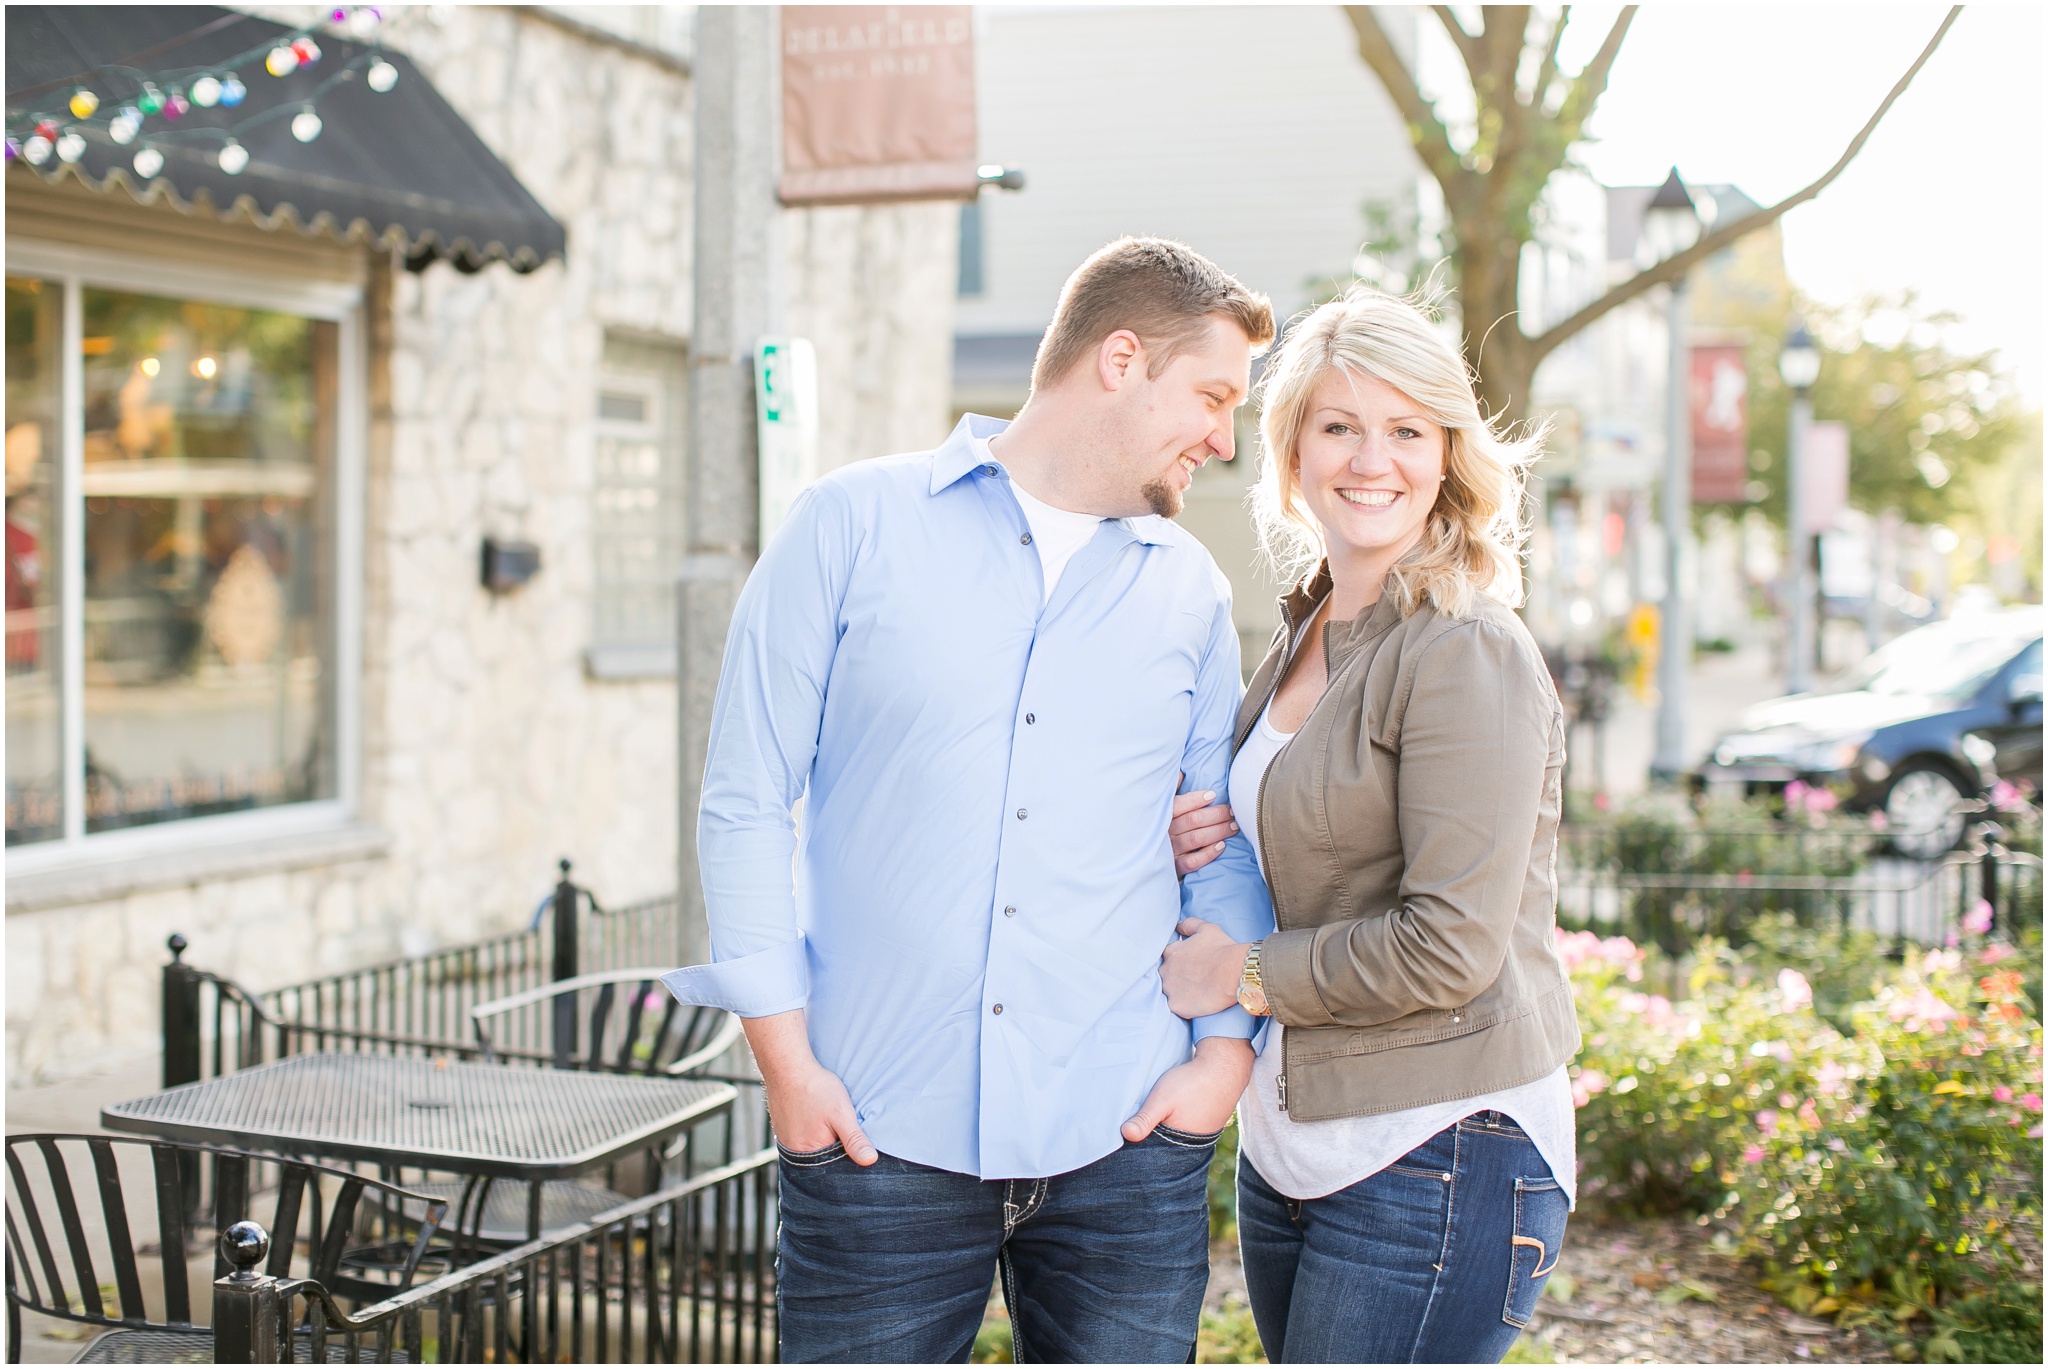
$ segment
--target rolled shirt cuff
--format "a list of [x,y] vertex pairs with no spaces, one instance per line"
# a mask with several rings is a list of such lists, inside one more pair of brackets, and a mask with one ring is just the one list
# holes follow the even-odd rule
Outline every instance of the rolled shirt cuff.
[[1264,1020],[1254,1017],[1241,1006],[1234,1005],[1221,1011],[1192,1020],[1193,1041],[1198,1042],[1210,1037],[1224,1037],[1254,1041],[1261,1031]]
[[795,939],[759,952],[718,963],[680,968],[662,976],[662,983],[681,1004],[725,1009],[745,1018],[763,1017],[806,1007],[809,993],[808,959],[805,940],[800,932]]

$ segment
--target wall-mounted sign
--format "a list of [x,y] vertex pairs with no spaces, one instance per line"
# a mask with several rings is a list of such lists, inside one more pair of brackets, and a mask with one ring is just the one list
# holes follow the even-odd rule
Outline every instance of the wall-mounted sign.
[[1748,476],[1747,383],[1742,345],[1695,344],[1691,349],[1692,500],[1697,503],[1732,503],[1745,501]]
[[975,198],[979,188],[971,6],[845,6],[786,6],[781,9],[784,147],[780,199],[790,205]]
[[807,338],[764,337],[755,344],[755,366],[759,468],[759,545],[764,552],[797,495],[818,476],[818,376],[815,349]]

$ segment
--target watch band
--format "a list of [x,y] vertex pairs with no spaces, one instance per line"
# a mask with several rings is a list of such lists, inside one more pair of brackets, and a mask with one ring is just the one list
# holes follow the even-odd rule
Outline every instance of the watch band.
[[1261,1017],[1271,1015],[1271,1008],[1266,997],[1261,974],[1261,960],[1262,942],[1255,942],[1248,950],[1237,989],[1237,1002],[1250,1014]]

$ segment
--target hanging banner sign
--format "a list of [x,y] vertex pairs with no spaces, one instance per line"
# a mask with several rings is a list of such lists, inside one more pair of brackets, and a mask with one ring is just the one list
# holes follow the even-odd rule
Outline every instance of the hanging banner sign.
[[783,166],[779,195],[785,205],[850,204],[936,199],[973,199],[979,190],[971,6],[782,6]]
[[765,551],[798,494],[819,475],[818,375],[815,348],[807,338],[763,337],[756,343],[755,364],[759,466],[759,547]]
[[1839,421],[1813,421],[1808,426],[1800,458],[1806,529],[1807,534],[1818,534],[1831,528],[1848,502],[1850,462],[1850,431],[1847,424]]
[[1694,344],[1691,349],[1692,497],[1694,503],[1735,503],[1746,501],[1745,487],[1748,480],[1747,383],[1742,345]]

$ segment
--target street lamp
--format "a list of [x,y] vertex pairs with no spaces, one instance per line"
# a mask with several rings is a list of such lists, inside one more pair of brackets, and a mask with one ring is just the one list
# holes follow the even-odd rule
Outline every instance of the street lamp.
[[[1690,527],[1691,450],[1690,377],[1686,275],[1680,276],[1670,284],[1668,303],[1667,433],[1661,509],[1665,541],[1665,594],[1661,612],[1658,679],[1660,699],[1652,773],[1661,780],[1675,780],[1683,773],[1686,760],[1686,692],[1691,652],[1691,624],[1681,578],[1684,550]],[[1675,167],[1644,209],[1642,239],[1657,261],[1665,261],[1695,245],[1700,233],[1702,219]]]
[[1784,688],[1790,694],[1804,693],[1810,688],[1810,666],[1813,658],[1814,594],[1803,463],[1811,416],[1810,389],[1819,376],[1822,355],[1801,319],[1795,319],[1783,343],[1779,363],[1780,375],[1792,392],[1786,466],[1789,609]]

